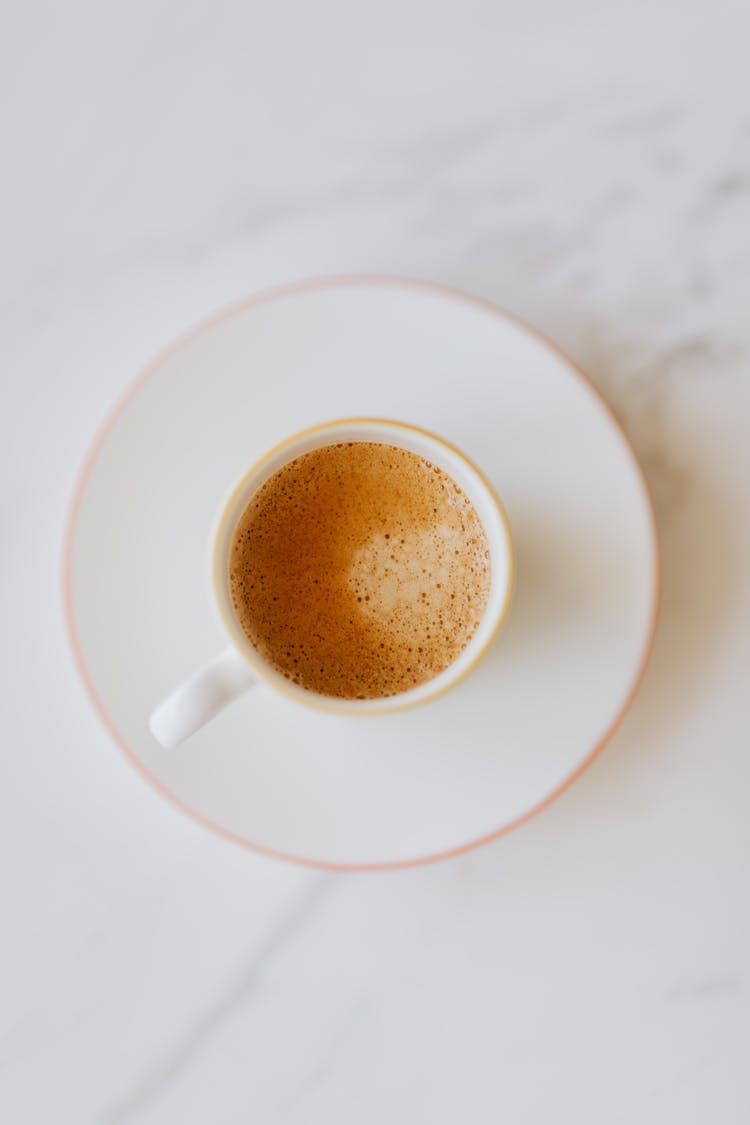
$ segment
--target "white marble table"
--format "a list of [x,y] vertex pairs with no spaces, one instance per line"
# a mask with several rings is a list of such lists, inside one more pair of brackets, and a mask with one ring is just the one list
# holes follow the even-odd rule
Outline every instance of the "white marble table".
[[[452,1122],[579,1125],[744,1125],[750,1112],[750,811],[748,519],[750,508],[750,86],[746,3],[526,3],[251,4],[74,3],[12,8],[3,45],[1,570],[3,721],[0,797],[0,1121],[15,1125]],[[582,363],[619,410],[643,459],[659,508],[665,559],[664,608],[652,667],[632,713],[605,752],[567,795],[527,826],[483,850],[437,866],[394,874],[344,876],[294,869],[229,846],[163,803],[114,748],[90,708],[69,659],[59,600],[60,542],[69,493],[93,430],[128,380],[164,344],[206,313],[250,291],[297,277],[352,270],[435,278],[497,301],[541,328]]]

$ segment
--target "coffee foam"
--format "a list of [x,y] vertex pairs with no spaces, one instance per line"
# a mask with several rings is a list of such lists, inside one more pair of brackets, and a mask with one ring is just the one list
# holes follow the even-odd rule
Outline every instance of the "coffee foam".
[[485,533],[474,507],[450,476],[418,455],[384,443],[354,442],[326,446],[296,458],[271,477],[251,499],[235,529],[230,558],[229,576],[234,609],[245,634],[263,657],[285,677],[311,691],[340,698],[376,698],[397,694],[434,677],[454,660],[470,640],[486,607],[490,582],[489,549]]

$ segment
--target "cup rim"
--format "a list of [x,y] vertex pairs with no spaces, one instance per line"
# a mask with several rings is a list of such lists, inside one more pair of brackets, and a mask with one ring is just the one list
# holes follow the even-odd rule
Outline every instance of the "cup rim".
[[[476,668],[495,640],[507,617],[515,584],[516,566],[510,525],[505,509],[489,479],[463,451],[446,439],[425,428],[408,422],[382,417],[356,415],[317,423],[292,433],[268,449],[247,468],[233,486],[222,504],[215,522],[211,543],[210,585],[215,609],[232,645],[255,677],[282,695],[301,705],[330,714],[369,717],[391,714],[430,702],[458,685]],[[225,594],[227,552],[234,526],[226,533],[232,516],[235,503],[251,479],[258,476],[266,466],[286,450],[317,434],[359,426],[384,427],[396,431],[410,433],[446,451],[461,462],[464,469],[476,482],[490,502],[505,548],[507,575],[501,602],[494,612],[494,622],[469,661],[452,676],[448,674],[472,644],[473,638],[445,669],[422,684],[394,695],[361,700],[329,696],[292,684],[270,666],[256,650],[242,629]]]

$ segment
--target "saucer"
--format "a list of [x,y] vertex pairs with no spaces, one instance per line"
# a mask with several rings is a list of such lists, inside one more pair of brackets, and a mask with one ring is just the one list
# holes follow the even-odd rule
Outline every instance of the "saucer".
[[[173,345],[134,383],[106,422],[83,468],[70,513],[65,550],[65,605],[71,644],[84,683],[108,731],[136,766],[167,796],[210,828],[258,851],[317,866],[354,869],[403,866],[453,855],[499,836],[543,808],[581,773],[617,727],[638,688],[652,644],[658,603],[659,557],[652,505],[639,464],[618,422],[598,392],[573,364],[532,330],[487,303],[437,286],[379,278],[344,278],[301,283],[252,297],[210,319]],[[494,484],[509,517],[517,561],[517,585],[508,621],[479,667],[446,695],[411,711],[371,717],[333,715],[308,709],[258,685],[176,751],[161,750],[148,731],[148,716],[159,699],[226,644],[208,595],[207,545],[215,516],[234,481],[271,445],[310,424],[348,416],[376,416],[411,422],[445,437],[468,454]]]

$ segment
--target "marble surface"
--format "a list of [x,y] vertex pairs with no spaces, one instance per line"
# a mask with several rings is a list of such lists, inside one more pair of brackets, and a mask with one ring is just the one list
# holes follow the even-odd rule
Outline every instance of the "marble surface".
[[[15,6],[2,39],[3,227],[0,488],[3,720],[0,796],[0,1120],[18,1125],[128,1125],[417,1121],[576,1125],[746,1123],[749,1103],[750,955],[748,756],[750,420],[750,82],[746,59],[750,19],[746,3],[526,3],[249,4],[152,2],[113,6],[73,3]],[[295,277],[353,271],[435,278],[497,301],[538,326],[582,363],[619,411],[644,462],[658,506],[665,560],[664,610],[651,669],[631,714],[609,747],[569,792],[530,824],[485,849],[437,866],[392,874],[337,877],[261,859],[216,838],[162,802],[114,748],[91,710],[68,656],[59,598],[60,543],[68,499],[83,455],[103,414],[146,360],[191,323],[240,295]]]

